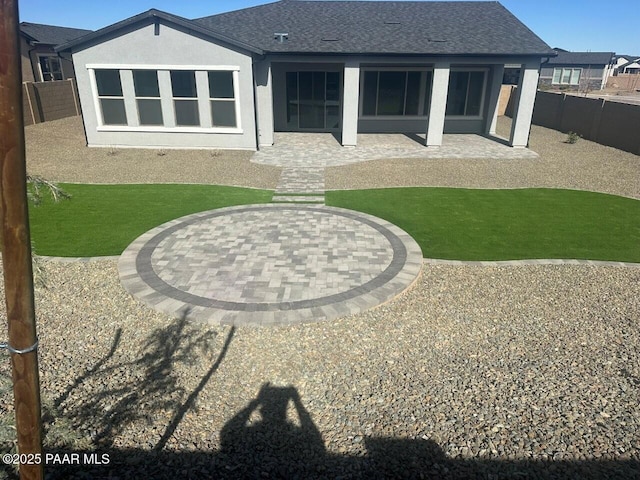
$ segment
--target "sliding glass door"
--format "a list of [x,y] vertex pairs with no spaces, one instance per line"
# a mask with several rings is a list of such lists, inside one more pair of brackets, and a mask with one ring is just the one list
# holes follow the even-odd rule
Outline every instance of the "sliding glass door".
[[340,126],[340,76],[339,72],[300,71],[302,72],[286,72],[287,106],[287,126],[289,130],[294,131],[306,130],[313,131],[338,131]]

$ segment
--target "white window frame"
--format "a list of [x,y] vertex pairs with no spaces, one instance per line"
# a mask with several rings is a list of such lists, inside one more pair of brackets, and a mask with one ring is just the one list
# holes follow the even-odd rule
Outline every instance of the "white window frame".
[[[445,115],[445,119],[450,120],[484,120],[484,110],[487,91],[487,85],[489,69],[488,67],[452,67],[450,70],[451,73],[456,72],[476,72],[480,71],[484,73],[482,89],[482,95],[480,104],[479,115],[474,116],[462,115]],[[447,98],[445,101],[445,105],[449,94],[447,86]],[[467,86],[467,96],[468,98],[469,84]],[[465,110],[466,108],[466,100],[465,102]]]
[[[62,61],[62,58],[57,55],[53,54],[37,54],[37,60],[38,72],[40,77],[40,81],[44,82],[47,81],[59,81],[64,80],[64,73]],[[44,74],[42,70],[41,59],[44,58],[48,59],[53,58],[57,58],[60,68],[60,74],[62,78],[59,80],[52,79],[50,80],[44,80]]]
[[[391,66],[374,67],[365,67],[361,68],[360,82],[359,109],[359,119],[368,120],[379,120],[424,119],[428,118],[428,111],[417,115],[363,115],[364,99],[364,86],[365,72],[371,71],[378,72],[389,71],[412,72],[431,73],[433,82],[433,68],[416,66],[411,67]],[[424,102],[426,94],[426,84],[424,75],[421,75],[421,80],[419,99],[419,111],[424,108]],[[379,82],[378,84],[378,90],[376,94],[376,111],[377,109],[377,102],[379,91]],[[407,92],[405,83],[405,109],[406,107],[406,94]]]
[[102,128],[119,130],[127,127],[127,125],[105,125],[104,123],[101,99],[107,99],[122,100],[125,108],[125,118],[129,124],[129,115],[127,111],[123,85],[122,76],[119,71],[122,96],[100,96],[98,93],[97,82],[95,74],[95,70],[102,70],[98,68],[90,71],[90,78],[92,86],[94,100],[94,104],[96,109],[96,115],[99,125],[104,126]]
[[[140,110],[138,106],[138,100],[156,100],[160,102],[163,125],[165,127],[166,121],[164,118],[164,112],[162,112],[162,99],[159,84],[158,72],[156,70],[156,81],[158,82],[158,86],[159,96],[155,97],[137,96],[135,92],[135,75],[133,75],[134,71],[132,69],[132,78],[134,82],[134,99],[135,101],[138,125],[141,126]],[[150,127],[161,127],[158,125],[144,125]]]
[[[573,67],[555,67],[553,71],[552,78],[552,85],[565,85],[578,86],[582,78],[583,68]],[[572,83],[571,80],[575,71],[579,71],[578,79],[576,83]],[[569,80],[568,82],[563,82],[565,71],[570,71]],[[556,77],[557,70],[559,73],[559,82],[554,81]]]
[[[211,117],[212,126],[213,124],[213,102],[235,102],[235,116],[236,126],[239,124],[238,119],[239,111],[237,103],[237,92],[235,86],[237,81],[236,77],[232,74],[232,81],[234,92],[234,97],[232,98],[213,97],[212,93],[209,88],[209,82],[207,81],[209,104],[209,113]],[[235,128],[233,127],[214,127],[217,128]]]
[[[173,79],[171,86],[172,94],[171,99],[173,107],[173,119],[176,125],[176,128],[194,128],[192,129],[206,128],[208,124],[203,124],[201,116],[201,106],[199,101],[200,93],[197,70],[174,70],[172,71],[192,71],[196,91],[195,92],[195,97],[177,97],[174,93]],[[178,119],[176,105],[181,102],[195,102],[197,109],[198,125],[188,125],[178,126]],[[171,77],[171,70],[170,75]]]
[[[239,77],[240,67],[235,65],[150,65],[128,64],[86,64],[89,75],[97,121],[97,131],[112,132],[139,132],[162,133],[203,133],[240,134],[244,133],[242,126],[239,85]],[[195,127],[166,126],[168,122],[167,113],[175,119],[175,113],[173,105],[173,97],[169,98],[171,102],[171,112],[164,111],[168,104],[162,96],[163,89],[160,85],[160,89],[164,126],[117,125],[104,125],[102,118],[102,113],[97,91],[97,84],[94,71],[103,69],[108,70],[130,71],[132,76],[133,70],[156,70],[159,76],[158,80],[161,82],[160,72],[169,72],[173,70],[193,70],[198,78],[198,72],[219,71],[231,71],[233,76],[234,95],[236,119],[236,127],[213,127],[210,120],[203,126]],[[125,104],[136,101],[135,90],[130,91],[122,81],[122,86]],[[198,98],[203,97],[209,98],[208,86],[204,92],[202,82],[197,82],[197,88]],[[201,119],[211,116],[210,112],[205,116],[201,114]],[[130,123],[129,112],[127,112],[127,118]],[[136,103],[136,119],[138,113]]]

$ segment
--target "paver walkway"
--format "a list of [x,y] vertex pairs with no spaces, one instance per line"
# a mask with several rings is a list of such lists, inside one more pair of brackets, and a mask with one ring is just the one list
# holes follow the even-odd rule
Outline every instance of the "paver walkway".
[[119,258],[119,271],[122,284],[133,295],[154,308],[169,314],[216,324],[253,325],[278,325],[331,319],[363,311],[392,299],[410,286],[418,277],[423,262],[420,248],[408,234],[386,221],[358,212],[319,205],[280,205],[273,204],[232,207],[194,214],[171,221],[144,234],[132,243]]
[[325,198],[325,191],[324,168],[312,167],[285,167],[282,171],[280,179],[272,200],[275,203],[315,203],[324,204]]

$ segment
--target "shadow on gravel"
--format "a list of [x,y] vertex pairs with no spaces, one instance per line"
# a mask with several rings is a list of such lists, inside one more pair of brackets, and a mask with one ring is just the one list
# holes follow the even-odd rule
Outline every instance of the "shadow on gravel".
[[[59,451],[58,461],[70,460],[79,462],[85,465],[48,465],[45,470],[49,480],[90,478],[96,480],[145,478],[154,479],[262,479],[267,478],[290,479],[369,479],[374,478],[439,479],[640,479],[640,464],[639,460],[617,461],[518,461],[450,459],[435,441],[428,440],[412,440],[370,437],[362,439],[367,452],[361,456],[336,455],[326,451],[321,435],[304,406],[295,387],[276,387],[265,383],[255,399],[233,417],[223,428],[220,435],[220,449],[212,451],[186,451],[182,452],[135,449],[103,448],[94,453],[93,460],[103,464],[87,465],[85,452]],[[231,332],[225,346],[230,342]]]
[[[178,364],[190,365],[201,361],[202,355],[211,351],[211,343],[216,334],[212,331],[196,335],[186,334],[188,310],[182,317],[166,327],[155,330],[140,347],[140,355],[137,359],[126,362],[110,362],[119,347],[122,333],[119,329],[115,336],[109,353],[74,381],[60,397],[54,401],[55,408],[53,415],[62,416],[75,425],[82,425],[84,431],[90,426],[92,443],[99,448],[110,448],[114,439],[128,424],[142,421],[150,424],[157,423],[157,416],[169,413],[171,417],[155,445],[148,445],[158,450],[162,449],[177,427],[187,411],[192,408],[198,395],[222,362],[235,332],[232,327],[216,360],[194,390],[188,394],[181,385],[173,368]],[[94,387],[100,384],[103,388],[74,395],[90,377],[95,377],[91,383]]]
[[[256,397],[225,424],[220,433],[218,444],[207,451],[173,451],[164,449],[187,412],[195,407],[196,399],[223,361],[234,336],[236,328],[230,328],[213,364],[190,393],[180,387],[173,367],[179,363],[201,361],[203,352],[210,351],[213,332],[202,334],[187,331],[186,315],[165,328],[157,329],[141,347],[139,357],[127,363],[112,362],[120,345],[122,333],[118,331],[107,354],[70,384],[53,403],[48,425],[64,421],[92,431],[91,450],[72,442],[59,442],[46,448],[45,478],[49,480],[76,479],[117,480],[145,478],[152,479],[372,479],[381,478],[435,479],[640,479],[640,460],[547,461],[452,459],[433,440],[374,437],[354,437],[361,455],[341,455],[327,451],[321,433],[314,423],[295,387],[279,387],[264,383]],[[133,449],[119,449],[114,440],[130,423],[142,421],[161,426],[155,441]],[[79,396],[76,390],[83,388],[87,379],[101,377],[99,382],[87,382],[105,387]],[[0,464],[0,478],[18,478],[10,466]],[[127,376],[127,370],[138,371],[138,376]]]

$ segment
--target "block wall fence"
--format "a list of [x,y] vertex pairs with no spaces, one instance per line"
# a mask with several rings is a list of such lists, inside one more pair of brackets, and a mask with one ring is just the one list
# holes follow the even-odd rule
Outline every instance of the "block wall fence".
[[77,115],[81,113],[76,84],[74,79],[67,79],[69,80],[41,82],[24,82],[22,91],[23,95],[23,102],[24,122],[25,126]]
[[[639,155],[640,154],[640,105],[636,105],[551,92],[537,91],[532,120],[533,124],[564,132],[574,132],[589,140]],[[499,114],[511,117],[513,113],[512,99],[515,98],[515,87],[503,86],[501,97]]]

